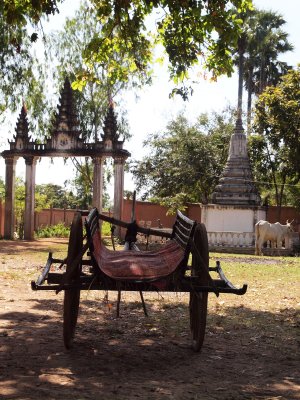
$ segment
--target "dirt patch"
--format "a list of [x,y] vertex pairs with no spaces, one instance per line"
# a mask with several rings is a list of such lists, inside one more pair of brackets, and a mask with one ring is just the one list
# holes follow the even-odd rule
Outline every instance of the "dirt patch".
[[[262,282],[256,277],[255,268],[260,268],[257,257],[240,259],[252,268],[243,270],[250,289],[245,296],[222,295],[218,298],[210,294],[207,334],[201,354],[193,353],[190,347],[188,309],[188,296],[184,294],[144,294],[150,316],[144,317],[138,294],[126,293],[122,294],[121,317],[116,319],[116,294],[109,292],[107,301],[104,292],[82,292],[80,314],[74,347],[70,352],[64,349],[62,338],[62,310],[63,294],[31,291],[30,280],[36,278],[47,256],[48,248],[64,253],[66,241],[58,239],[34,242],[0,242],[0,399],[71,399],[174,399],[178,400],[191,399],[300,399],[299,354],[299,287],[291,283],[294,279],[282,260],[278,260],[278,269],[281,273]],[[224,267],[228,261],[228,254],[221,261]]]

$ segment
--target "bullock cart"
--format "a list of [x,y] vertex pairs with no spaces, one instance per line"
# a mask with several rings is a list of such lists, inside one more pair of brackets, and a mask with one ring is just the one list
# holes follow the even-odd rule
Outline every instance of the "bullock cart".
[[[71,226],[67,256],[64,260],[54,258],[50,252],[47,262],[39,278],[31,283],[33,290],[47,290],[64,291],[63,318],[63,335],[65,347],[70,348],[73,343],[80,301],[80,294],[82,290],[118,291],[117,313],[119,309],[121,291],[136,291],[140,293],[142,303],[146,316],[147,312],[142,292],[154,291],[173,292],[189,292],[189,310],[192,347],[196,352],[200,350],[204,339],[207,313],[208,293],[213,292],[217,297],[221,293],[230,293],[243,296],[247,289],[247,285],[237,288],[231,284],[225,276],[219,263],[214,267],[209,267],[209,258],[207,233],[204,225],[191,220],[178,211],[173,228],[172,233],[140,227],[135,222],[129,223],[105,216],[98,213],[97,209],[92,209],[88,215],[84,212],[76,212]],[[147,235],[163,237],[167,241],[156,250],[142,251],[129,250],[115,251],[106,247],[101,239],[101,221],[109,221],[113,226],[117,225],[126,229],[126,239],[130,244],[135,243],[137,232]],[[62,272],[52,272],[56,264],[59,268]],[[216,275],[216,279],[212,278],[211,274]]]

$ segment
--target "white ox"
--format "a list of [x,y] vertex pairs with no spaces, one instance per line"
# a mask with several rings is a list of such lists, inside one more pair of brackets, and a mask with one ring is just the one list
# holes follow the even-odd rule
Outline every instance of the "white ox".
[[260,255],[262,254],[261,250],[264,243],[270,241],[272,249],[276,245],[277,249],[282,248],[282,241],[290,236],[293,231],[292,224],[287,221],[286,225],[283,225],[278,222],[274,223],[270,223],[263,220],[261,220],[256,223],[255,228],[255,254]]

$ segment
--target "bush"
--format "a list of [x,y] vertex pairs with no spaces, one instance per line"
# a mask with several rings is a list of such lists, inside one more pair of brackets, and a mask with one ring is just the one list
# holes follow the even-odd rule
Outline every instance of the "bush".
[[102,222],[102,226],[101,233],[102,237],[106,236],[110,236],[111,234],[111,224],[108,222],[104,221]]
[[[60,223],[56,225],[47,225],[38,229],[35,233],[35,237],[38,238],[48,238],[55,237],[68,238],[70,233],[70,227],[65,226],[63,223]],[[111,226],[109,222],[103,221],[102,224],[102,228],[101,233],[102,237],[109,236],[111,235]]]
[[62,223],[60,223],[56,225],[47,226],[39,228],[38,229],[35,233],[35,237],[40,238],[50,238],[52,237],[69,238],[70,228],[66,226]]

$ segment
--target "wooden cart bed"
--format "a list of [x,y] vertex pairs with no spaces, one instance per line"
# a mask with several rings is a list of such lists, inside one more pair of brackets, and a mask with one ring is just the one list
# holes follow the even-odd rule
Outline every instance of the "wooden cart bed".
[[173,232],[168,242],[155,251],[114,251],[107,248],[101,239],[101,231],[99,228],[99,214],[95,208],[89,215],[86,221],[86,229],[90,244],[90,249],[95,263],[102,273],[113,279],[128,281],[154,281],[169,276],[179,269],[183,270],[182,273],[184,274],[187,264],[191,240],[194,230],[195,225],[194,221],[189,220],[180,213],[177,214],[177,223],[174,227]]

